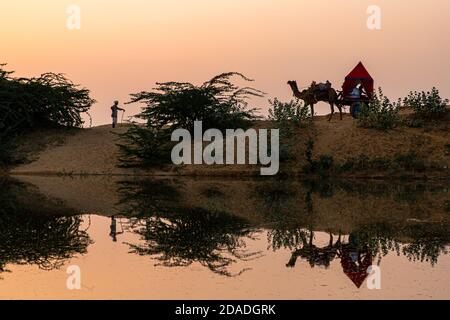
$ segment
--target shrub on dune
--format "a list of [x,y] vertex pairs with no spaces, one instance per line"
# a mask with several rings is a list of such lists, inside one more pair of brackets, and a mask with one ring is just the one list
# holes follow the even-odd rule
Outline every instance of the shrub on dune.
[[422,91],[423,92],[412,92],[404,99],[403,103],[414,111],[414,118],[422,120],[427,120],[438,119],[444,116],[447,110],[447,106],[450,100],[441,98],[438,88],[433,87],[430,91],[426,92]]
[[62,74],[46,73],[36,78],[16,78],[12,77],[12,72],[3,69],[4,65],[0,65],[0,146],[0,163],[8,162],[14,150],[12,142],[14,138],[23,133],[34,129],[59,126],[70,127],[81,127],[83,123],[81,114],[88,112],[90,108],[95,102],[90,96],[89,90],[79,87],[73,83]]
[[123,143],[119,144],[121,151],[121,166],[149,166],[159,164],[166,164],[170,162],[170,134],[176,129],[181,128],[193,131],[195,121],[202,121],[203,129],[216,128],[222,130],[240,128],[248,128],[253,120],[258,119],[257,108],[248,108],[248,97],[260,97],[264,94],[258,90],[248,87],[240,87],[232,82],[233,76],[245,81],[253,81],[238,73],[224,73],[215,77],[199,86],[189,83],[172,82],[158,83],[154,91],[131,94],[131,103],[144,103],[143,111],[137,117],[146,121],[146,126],[135,125],[126,133],[121,135]]

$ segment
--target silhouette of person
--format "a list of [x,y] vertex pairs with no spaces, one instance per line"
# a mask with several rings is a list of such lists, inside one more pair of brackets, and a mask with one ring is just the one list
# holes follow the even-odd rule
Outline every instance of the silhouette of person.
[[113,242],[117,242],[117,235],[123,234],[125,232],[117,232],[117,221],[114,215],[113,217],[112,215],[111,220],[110,231],[110,235],[112,238]]
[[112,127],[115,128],[118,122],[118,111],[126,111],[118,106],[119,102],[120,101],[115,101],[113,106],[111,107],[112,113]]
[[351,92],[350,94],[350,98],[357,99],[361,99],[363,95],[366,95],[366,93],[365,91],[361,80],[358,80],[355,87],[354,88]]

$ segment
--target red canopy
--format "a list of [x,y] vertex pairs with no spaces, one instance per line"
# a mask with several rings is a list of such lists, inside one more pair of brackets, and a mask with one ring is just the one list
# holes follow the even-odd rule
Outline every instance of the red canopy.
[[364,88],[366,92],[371,99],[374,92],[374,81],[370,74],[369,74],[367,70],[361,62],[359,63],[347,76],[343,85],[343,89],[344,97],[348,96],[357,84],[358,81],[361,81]]

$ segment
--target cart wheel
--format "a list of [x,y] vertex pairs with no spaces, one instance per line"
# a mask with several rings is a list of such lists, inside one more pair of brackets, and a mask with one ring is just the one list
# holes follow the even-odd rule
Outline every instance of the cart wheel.
[[354,102],[350,107],[350,113],[352,116],[352,117],[356,119],[361,110],[361,103],[359,102]]

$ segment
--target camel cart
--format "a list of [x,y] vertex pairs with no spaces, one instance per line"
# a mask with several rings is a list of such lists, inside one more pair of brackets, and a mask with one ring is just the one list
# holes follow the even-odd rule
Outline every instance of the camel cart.
[[[340,106],[350,106],[350,114],[355,118],[360,110],[362,105],[369,103],[373,99],[374,93],[374,80],[360,61],[359,64],[348,74],[342,87],[342,91],[339,93],[338,97]],[[363,92],[360,98],[353,98],[351,94],[353,90],[358,84],[362,84]]]

